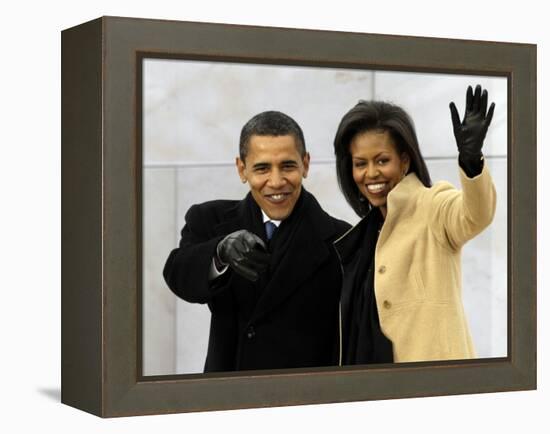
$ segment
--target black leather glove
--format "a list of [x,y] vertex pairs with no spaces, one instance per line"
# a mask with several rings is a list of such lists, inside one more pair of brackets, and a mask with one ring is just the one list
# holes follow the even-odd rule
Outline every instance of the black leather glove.
[[487,90],[482,90],[481,86],[477,84],[474,95],[471,86],[468,86],[466,97],[466,106],[464,120],[461,122],[454,102],[450,102],[450,108],[454,134],[456,140],[459,153],[459,163],[463,170],[470,178],[479,175],[483,168],[483,155],[481,151],[485,137],[493,116],[495,104],[493,102],[487,112],[488,95]]
[[240,275],[251,281],[257,281],[261,273],[265,271],[269,264],[270,256],[263,241],[256,235],[246,230],[239,230],[228,235],[220,241],[217,247],[217,262],[221,265],[227,265]]

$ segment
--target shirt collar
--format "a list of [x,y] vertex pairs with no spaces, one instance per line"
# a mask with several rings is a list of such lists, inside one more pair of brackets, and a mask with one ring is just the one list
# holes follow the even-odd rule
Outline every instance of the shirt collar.
[[274,220],[269,218],[266,213],[262,210],[261,210],[264,224],[268,221],[270,221],[276,225],[274,226],[278,226],[277,227],[281,224],[281,220]]

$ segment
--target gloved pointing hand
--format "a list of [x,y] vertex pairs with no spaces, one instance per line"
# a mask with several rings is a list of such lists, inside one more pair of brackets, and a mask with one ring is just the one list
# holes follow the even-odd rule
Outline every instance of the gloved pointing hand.
[[481,149],[489,126],[492,119],[495,105],[493,102],[487,112],[488,95],[487,90],[482,90],[481,86],[477,84],[474,95],[471,85],[467,87],[466,104],[464,119],[461,123],[454,101],[450,103],[450,108],[454,134],[459,152],[459,161],[460,165],[469,177],[477,175],[481,172],[483,166]]
[[269,264],[270,256],[263,240],[256,235],[246,230],[239,230],[228,235],[220,241],[217,247],[217,258],[223,265],[227,265],[240,275],[251,281],[255,281],[259,279],[260,274],[266,270]]

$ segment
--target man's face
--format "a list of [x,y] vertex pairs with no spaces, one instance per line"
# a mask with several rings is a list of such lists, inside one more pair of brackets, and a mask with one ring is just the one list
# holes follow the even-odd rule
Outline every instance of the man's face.
[[250,139],[248,146],[248,152],[244,162],[238,157],[236,163],[241,180],[248,182],[253,197],[262,210],[273,220],[283,220],[290,215],[300,195],[302,179],[307,176],[309,165],[309,153],[302,158],[299,153],[295,138],[291,135],[279,136],[267,136],[253,135]]

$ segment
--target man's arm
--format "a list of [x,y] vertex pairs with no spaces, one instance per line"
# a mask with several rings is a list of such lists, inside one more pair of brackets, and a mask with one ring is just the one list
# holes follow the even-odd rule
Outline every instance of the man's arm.
[[179,247],[172,251],[166,263],[163,274],[168,285],[175,294],[189,302],[208,303],[214,295],[225,288],[231,274],[228,268],[251,281],[256,281],[266,269],[269,263],[269,255],[263,242],[258,236],[246,230],[239,230],[224,236],[215,235],[211,228],[215,227],[218,222],[213,219],[214,213],[204,212],[205,207],[198,205],[193,205],[186,214],[186,224],[182,230]]
[[193,205],[188,211],[185,217],[186,223],[182,230],[179,246],[171,252],[166,262],[163,273],[165,280],[172,291],[181,298],[187,301],[197,303],[208,303],[216,292],[222,289],[227,280],[227,276],[221,276],[216,279],[210,279],[211,268],[217,245],[224,237],[214,235],[210,230],[216,223],[203,212],[200,205]]

